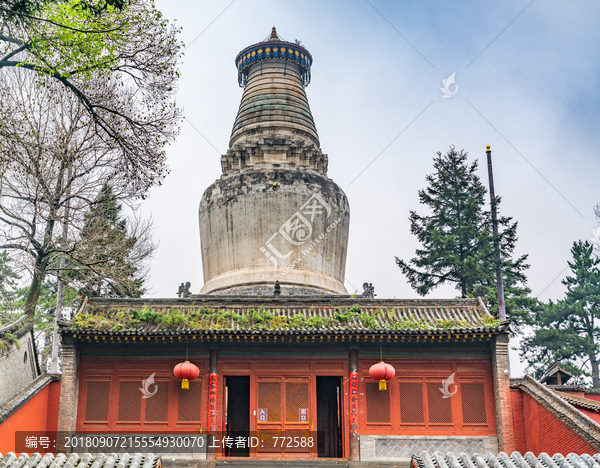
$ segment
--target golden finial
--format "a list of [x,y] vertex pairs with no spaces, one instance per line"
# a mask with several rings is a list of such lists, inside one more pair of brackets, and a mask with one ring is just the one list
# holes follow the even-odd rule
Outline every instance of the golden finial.
[[486,152],[487,152],[491,151],[490,146],[491,145],[487,145],[486,148]]
[[274,25],[272,28],[271,36],[270,40],[277,40],[278,38],[277,31],[276,33],[276,28]]

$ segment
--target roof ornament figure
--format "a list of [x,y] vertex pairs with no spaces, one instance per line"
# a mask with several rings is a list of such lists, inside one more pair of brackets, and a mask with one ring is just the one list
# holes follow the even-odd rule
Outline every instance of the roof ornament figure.
[[377,295],[374,292],[374,288],[372,284],[373,283],[366,283],[366,281],[363,285],[364,290],[361,296],[364,298],[373,298]]
[[184,283],[186,284],[182,283],[179,287],[177,293],[179,298],[187,298],[191,296],[190,287],[191,289],[191,283],[189,282]]
[[274,287],[274,289],[273,294],[276,296],[281,295],[281,288],[280,284],[278,280],[276,280]]

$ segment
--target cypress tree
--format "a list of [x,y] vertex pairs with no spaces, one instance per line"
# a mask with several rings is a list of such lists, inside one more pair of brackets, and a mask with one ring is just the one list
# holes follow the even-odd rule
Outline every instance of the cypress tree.
[[84,217],[84,225],[81,231],[80,250],[86,259],[85,266],[79,265],[75,262],[67,262],[68,271],[64,273],[68,281],[73,281],[80,285],[79,291],[83,295],[95,297],[140,297],[143,293],[143,279],[139,275],[138,267],[131,261],[132,253],[136,247],[137,238],[128,234],[127,220],[121,216],[122,207],[116,198],[110,186],[105,184]]
[[[414,211],[410,212],[411,233],[417,237],[422,247],[416,250],[416,256],[408,261],[396,257],[397,264],[412,286],[423,297],[436,287],[445,284],[454,284],[462,297],[472,296],[477,286],[483,286],[487,288],[492,310],[497,310],[495,279],[494,237],[492,233],[491,214],[486,208],[486,189],[477,175],[478,161],[468,164],[468,153],[450,147],[446,154],[439,152],[434,160],[435,172],[426,176],[428,186],[418,192],[420,203],[429,208],[429,214],[421,215]],[[524,286],[527,254],[515,259],[513,255],[517,240],[517,224],[509,217],[499,216],[498,222],[501,263],[507,296],[507,312],[520,322],[520,316],[526,314],[526,307],[531,306],[530,299],[520,300],[531,292]],[[501,200],[497,197],[497,207]]]
[[582,369],[589,362],[594,388],[600,387],[600,375],[598,358],[600,335],[600,259],[593,255],[594,247],[590,242],[576,241],[570,250],[574,261],[568,262],[572,274],[561,282],[568,288],[564,298],[555,303],[551,301],[537,312],[531,322],[534,329],[534,334],[523,341],[521,347],[521,356],[526,359],[538,377],[554,363],[559,362],[577,376],[587,375]]

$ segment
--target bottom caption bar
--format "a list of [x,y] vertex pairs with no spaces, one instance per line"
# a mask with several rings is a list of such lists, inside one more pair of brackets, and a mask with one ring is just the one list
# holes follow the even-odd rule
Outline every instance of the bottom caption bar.
[[195,454],[217,452],[232,456],[244,455],[246,453],[317,453],[320,439],[324,439],[325,432],[295,430],[287,431],[267,430],[258,432],[204,433],[151,434],[111,433],[87,433],[36,431],[19,431],[15,433],[15,446],[17,452],[88,453],[117,453],[140,452],[156,454]]

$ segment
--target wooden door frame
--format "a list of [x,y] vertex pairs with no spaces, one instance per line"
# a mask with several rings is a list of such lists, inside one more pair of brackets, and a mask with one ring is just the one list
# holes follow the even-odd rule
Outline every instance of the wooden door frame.
[[[218,373],[220,385],[218,393],[218,427],[221,432],[225,431],[225,392],[224,377],[229,376],[250,376],[250,433],[256,433],[258,415],[253,412],[258,410],[257,405],[258,401],[256,377],[273,376],[305,376],[309,377],[309,396],[310,408],[309,423],[311,432],[318,430],[317,423],[317,409],[316,376],[341,377],[341,405],[342,459],[347,459],[349,455],[349,378],[349,364],[348,359],[340,358],[318,358],[307,361],[307,357],[293,358],[286,358],[284,362],[280,359],[271,357],[257,358],[247,358],[231,356],[220,356]],[[217,459],[225,459],[222,453],[217,453]],[[317,451],[313,457],[317,457]],[[254,457],[251,452],[250,458]]]

